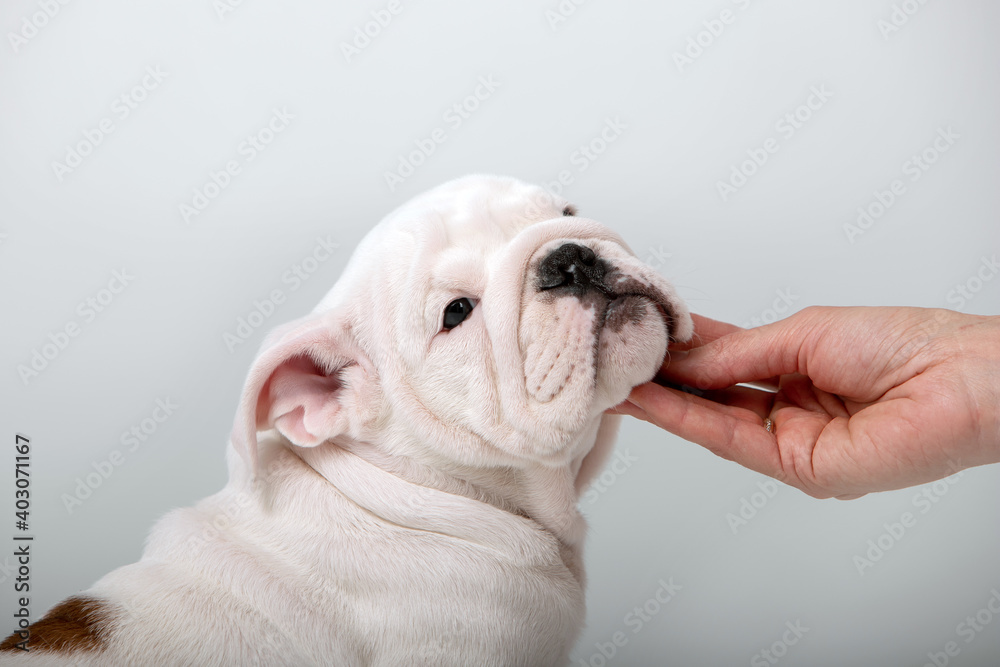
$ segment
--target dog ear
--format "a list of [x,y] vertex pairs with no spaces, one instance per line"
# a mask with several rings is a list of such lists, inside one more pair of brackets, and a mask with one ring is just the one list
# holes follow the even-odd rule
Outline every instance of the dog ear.
[[311,316],[275,330],[266,340],[252,366],[244,387],[231,439],[234,448],[255,472],[257,460],[257,431],[275,428],[294,444],[303,447],[313,447],[349,430],[359,402],[357,393],[368,384],[369,370],[367,363],[341,326],[337,326],[331,314]]

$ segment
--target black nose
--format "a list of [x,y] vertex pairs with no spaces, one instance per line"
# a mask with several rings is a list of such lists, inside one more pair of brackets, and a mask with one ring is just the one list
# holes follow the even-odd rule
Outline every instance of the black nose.
[[592,249],[578,244],[567,243],[554,250],[543,259],[538,268],[538,290],[543,291],[561,288],[579,296],[588,291],[606,292],[603,280],[607,270],[605,262],[599,259]]

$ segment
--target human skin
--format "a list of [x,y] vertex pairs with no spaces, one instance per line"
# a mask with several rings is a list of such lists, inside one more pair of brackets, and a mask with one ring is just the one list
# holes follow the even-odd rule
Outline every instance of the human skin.
[[[656,380],[638,387],[614,411],[643,419],[751,469],[771,476],[818,498],[856,498],[870,492],[902,488],[938,479],[968,467],[1000,462],[1000,317],[983,317],[939,309],[892,307],[809,307],[779,322],[748,330],[695,315],[695,337],[686,344],[672,346]],[[775,394],[735,384],[762,383],[778,390]],[[764,428],[765,418],[773,419],[773,434]]]

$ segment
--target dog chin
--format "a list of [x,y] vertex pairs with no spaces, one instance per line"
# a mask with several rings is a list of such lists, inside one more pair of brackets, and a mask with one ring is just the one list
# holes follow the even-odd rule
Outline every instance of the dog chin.
[[521,334],[525,357],[525,379],[529,396],[538,404],[589,405],[588,414],[597,414],[625,399],[632,388],[653,378],[665,357],[671,326],[669,313],[656,297],[631,290],[620,295],[589,294],[583,300],[569,295],[552,299],[548,297],[533,300],[525,313],[524,322],[546,322],[542,327],[523,327]]
[[663,307],[648,296],[636,294],[628,294],[612,299],[604,311],[604,322],[598,333],[596,365],[597,387],[602,390],[602,396],[597,397],[600,403],[607,403],[596,407],[602,409],[613,406],[625,399],[632,388],[652,379],[662,364],[667,349],[670,326],[670,319]]

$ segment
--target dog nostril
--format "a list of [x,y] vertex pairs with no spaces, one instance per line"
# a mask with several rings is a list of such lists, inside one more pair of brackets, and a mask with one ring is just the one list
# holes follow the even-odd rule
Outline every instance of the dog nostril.
[[601,289],[600,285],[605,274],[605,267],[592,249],[576,244],[568,243],[559,247],[542,260],[538,270],[538,289],[543,291],[565,286],[575,286],[579,288],[590,288]]

